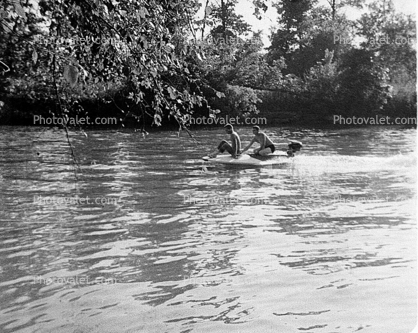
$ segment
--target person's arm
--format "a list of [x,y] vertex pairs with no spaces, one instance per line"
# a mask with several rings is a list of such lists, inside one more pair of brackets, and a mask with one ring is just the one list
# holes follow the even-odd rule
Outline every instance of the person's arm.
[[237,157],[238,153],[238,146],[237,141],[238,141],[236,133],[235,135],[233,135],[232,141],[232,145],[233,153],[232,155],[235,159]]
[[263,150],[265,147],[266,140],[266,136],[263,132],[262,138],[260,144],[260,150]]
[[247,146],[243,149],[241,153],[243,153],[249,149],[254,143],[255,142],[255,138],[253,138]]

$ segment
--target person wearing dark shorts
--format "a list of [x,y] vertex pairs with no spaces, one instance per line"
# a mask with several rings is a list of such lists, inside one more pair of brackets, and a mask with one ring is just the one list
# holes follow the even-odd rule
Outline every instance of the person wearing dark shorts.
[[266,149],[270,149],[272,154],[273,152],[274,154],[275,149],[276,151],[274,144],[270,145],[269,145],[264,148]]
[[260,144],[260,147],[254,150],[254,154],[258,155],[265,156],[272,153],[276,150],[274,144],[271,140],[265,133],[260,131],[260,127],[258,126],[253,126],[253,131],[254,137],[248,145],[243,149],[242,154],[246,151],[256,142]]

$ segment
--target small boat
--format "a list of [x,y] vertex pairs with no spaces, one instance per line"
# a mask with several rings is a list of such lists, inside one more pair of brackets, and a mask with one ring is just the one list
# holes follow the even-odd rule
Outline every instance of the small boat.
[[295,152],[299,151],[302,147],[302,143],[298,141],[290,141],[288,145],[288,151],[276,151],[268,155],[264,156],[252,154],[244,154],[240,155],[236,158],[233,158],[230,154],[224,155],[219,155],[214,158],[205,155],[202,159],[205,161],[229,165],[244,166],[252,166],[256,167],[261,166],[277,165],[289,163],[294,156]]

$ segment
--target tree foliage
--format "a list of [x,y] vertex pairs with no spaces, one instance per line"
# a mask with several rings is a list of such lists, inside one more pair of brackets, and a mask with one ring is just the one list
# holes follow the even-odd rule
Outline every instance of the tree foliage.
[[[399,109],[414,110],[416,102],[416,52],[413,47],[416,39],[415,21],[412,17],[396,12],[390,0],[369,3],[364,0],[330,0],[326,3],[310,0],[285,1],[273,0],[253,0],[254,13],[259,19],[270,6],[278,13],[277,26],[270,36],[271,44],[266,53],[262,41],[261,32],[251,32],[251,27],[236,10],[238,0],[204,1],[204,18],[197,19],[196,14],[201,6],[198,0],[65,0],[44,0],[34,1],[4,0],[0,8],[0,112],[16,98],[22,103],[34,102],[33,113],[48,110],[66,119],[74,112],[93,112],[93,105],[100,105],[98,112],[109,112],[120,117],[122,123],[132,120],[143,126],[147,123],[157,125],[168,119],[184,126],[187,113],[196,113],[212,117],[219,113],[249,116],[261,110],[274,117],[303,120],[317,117],[325,119],[337,111],[348,115],[372,112],[395,114]],[[349,6],[365,10],[358,21],[349,20],[344,13]]]
[[411,16],[398,13],[395,10],[392,0],[383,2],[373,2],[368,5],[369,11],[362,15],[357,22],[358,32],[363,39],[362,46],[365,50],[373,51],[374,55],[374,60],[384,67],[388,69],[388,73],[390,82],[394,87],[394,93],[406,94],[415,90],[416,74],[416,51],[413,46],[416,41],[416,24]]
[[[372,112],[387,112],[393,98],[405,93],[405,99],[411,101],[416,100],[415,88],[416,82],[416,51],[411,47],[412,43],[401,45],[395,43],[396,38],[404,40],[415,40],[415,22],[411,17],[396,13],[391,1],[367,3],[363,0],[343,1],[328,0],[329,6],[324,6],[310,0],[302,1],[278,1],[273,4],[278,13],[278,27],[271,35],[272,44],[267,55],[269,63],[278,58],[284,59],[283,75],[292,74],[303,80],[303,93],[298,95],[304,100],[296,112],[294,103],[289,103],[289,96],[277,91],[276,105],[282,105],[282,109],[301,114],[314,113],[325,119],[337,111],[348,115]],[[343,9],[347,7],[353,7],[366,10],[358,21],[350,21],[345,15]],[[376,43],[383,35],[388,42]],[[405,106],[411,110],[409,101]],[[291,87],[290,91],[300,90]],[[364,41],[357,45],[359,39]]]
[[[202,105],[203,97],[199,89],[199,78],[191,72],[187,57],[194,56],[199,52],[193,47],[186,49],[177,49],[172,40],[176,28],[188,25],[199,4],[194,1],[183,1],[83,0],[70,0],[66,1],[40,0],[38,8],[28,4],[23,8],[10,1],[5,10],[11,6],[15,6],[6,19],[2,33],[6,40],[0,46],[7,50],[3,61],[10,67],[12,73],[21,73],[24,69],[38,83],[44,84],[46,88],[45,95],[53,91],[61,113],[68,113],[71,105],[82,97],[99,98],[110,90],[120,89],[129,102],[123,106],[143,124],[146,116],[150,117],[155,125],[160,125],[163,117],[167,115],[178,119],[198,105]],[[9,92],[13,92],[14,86],[9,80]]]

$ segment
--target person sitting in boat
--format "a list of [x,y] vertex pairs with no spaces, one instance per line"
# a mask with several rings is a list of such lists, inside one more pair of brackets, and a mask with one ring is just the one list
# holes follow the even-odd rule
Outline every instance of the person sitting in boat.
[[260,131],[260,127],[258,126],[253,126],[253,131],[254,137],[248,145],[243,149],[242,154],[246,151],[256,142],[260,144],[260,148],[254,149],[254,154],[258,155],[265,156],[274,152],[275,150],[275,146],[271,139],[263,132]]
[[226,151],[231,154],[233,158],[238,158],[241,148],[241,143],[239,135],[235,132],[232,125],[228,124],[224,126],[226,131],[226,133],[230,135],[231,144],[224,140],[221,141],[217,148],[217,149],[218,150],[211,154],[209,154],[209,157],[214,158],[220,153],[222,153]]

